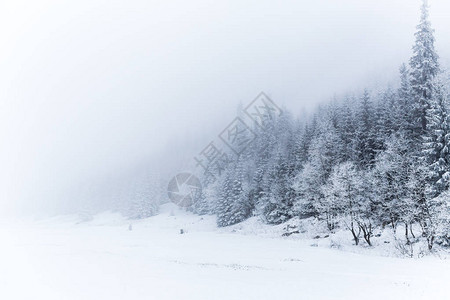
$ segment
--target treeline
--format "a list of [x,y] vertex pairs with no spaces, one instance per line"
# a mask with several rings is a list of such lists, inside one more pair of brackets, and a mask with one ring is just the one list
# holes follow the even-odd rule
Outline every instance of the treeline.
[[280,117],[275,117],[262,128],[254,126],[257,136],[252,145],[229,163],[216,182],[205,182],[202,193],[197,195],[193,211],[200,214],[210,213],[217,214],[217,226],[228,226],[242,221],[251,216],[259,215],[269,224],[278,224],[297,216],[303,218],[314,217],[324,222],[332,233],[339,227],[349,229],[356,245],[362,241],[372,246],[372,237],[376,228],[391,227],[395,232],[401,223],[408,245],[420,236],[426,239],[430,251],[435,243],[450,246],[450,194],[448,190],[450,181],[450,123],[447,84],[440,68],[434,45],[434,34],[428,19],[428,9],[425,1],[422,7],[421,21],[417,28],[413,54],[408,64],[400,67],[400,85],[397,89],[388,88],[380,93],[374,94],[367,90],[358,96],[338,99],[327,105],[319,108],[308,121],[296,120],[286,109]]

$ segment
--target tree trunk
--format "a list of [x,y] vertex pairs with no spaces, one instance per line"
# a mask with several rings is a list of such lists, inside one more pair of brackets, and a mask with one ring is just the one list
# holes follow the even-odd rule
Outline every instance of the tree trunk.
[[411,221],[409,226],[410,228],[410,232],[413,238],[415,239],[415,236],[413,232],[413,227]]
[[409,223],[405,222],[405,236],[407,241],[407,245],[411,244],[410,243],[408,232],[408,224]]
[[358,228],[359,230],[357,235],[356,233],[353,222],[351,222],[351,227],[350,229],[353,236],[353,238],[355,242],[356,245],[359,245],[359,239],[360,229]]
[[391,225],[395,236],[396,232],[396,228],[397,229],[396,223],[394,219],[394,218],[391,217]]
[[362,224],[358,226],[361,228],[359,229],[363,231],[363,236],[365,240],[369,246],[372,246],[370,238],[371,238],[372,234],[372,228],[371,224],[368,225]]
[[431,235],[427,237],[428,249],[431,251],[433,247],[435,237],[433,236],[435,235]]

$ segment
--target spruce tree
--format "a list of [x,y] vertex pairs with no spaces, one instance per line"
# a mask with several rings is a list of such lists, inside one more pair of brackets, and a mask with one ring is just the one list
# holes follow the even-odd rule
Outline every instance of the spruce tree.
[[356,151],[359,167],[364,168],[368,168],[373,166],[375,160],[376,150],[376,141],[374,133],[375,130],[374,125],[375,125],[373,107],[368,90],[364,90],[364,93],[361,99],[360,107],[358,111],[357,118]]
[[400,68],[400,86],[398,90],[398,99],[396,113],[396,117],[398,129],[403,131],[408,136],[412,136],[412,131],[414,127],[413,116],[412,117],[413,112],[412,105],[411,93],[410,76],[409,71],[406,65],[402,64]]
[[218,227],[224,227],[230,225],[230,218],[232,207],[232,179],[233,175],[231,167],[226,172],[222,179],[222,182],[218,185],[220,189],[216,209],[217,223]]
[[421,11],[421,18],[415,34],[415,43],[413,47],[413,55],[410,60],[411,91],[414,103],[414,109],[413,116],[415,123],[415,132],[416,138],[420,141],[421,137],[427,128],[426,110],[430,108],[430,101],[432,96],[433,84],[434,79],[438,74],[440,69],[439,67],[438,56],[435,50],[434,41],[435,43],[434,32],[429,21],[428,0],[423,0]]
[[340,109],[341,111],[341,118],[340,123],[338,128],[338,132],[343,146],[342,161],[355,161],[355,146],[356,136],[355,131],[356,129],[354,116],[352,108],[352,104],[351,100],[347,98],[344,102]]
[[373,175],[376,188],[376,209],[375,213],[379,221],[384,224],[389,224],[395,232],[398,223],[403,222],[406,226],[410,225],[414,218],[414,208],[408,196],[408,189],[407,185],[411,171],[411,158],[408,154],[409,149],[404,133],[400,132],[391,136],[386,142],[386,150],[381,153],[377,157]]
[[421,18],[415,36],[416,39],[413,48],[413,55],[410,60],[411,94],[413,102],[413,109],[412,118],[414,123],[413,130],[413,138],[416,142],[416,147],[414,155],[420,160],[416,162],[420,175],[415,177],[420,191],[415,186],[413,189],[417,198],[418,211],[418,220],[422,228],[423,236],[427,237],[429,248],[431,249],[434,239],[434,235],[432,219],[430,213],[432,209],[430,200],[436,191],[433,172],[430,173],[430,168],[434,169],[435,164],[439,161],[439,144],[442,144],[442,134],[439,128],[443,115],[439,112],[440,108],[435,99],[435,80],[440,71],[438,57],[434,45],[435,40],[434,36],[434,32],[429,21],[428,1],[424,0],[421,9]]
[[427,126],[424,138],[423,149],[423,153],[425,160],[429,167],[429,172],[428,176],[429,182],[428,197],[432,198],[437,196],[448,188],[450,179],[450,118],[447,106],[447,100],[445,88],[442,82],[437,81],[433,96],[432,96],[429,107],[426,112]]

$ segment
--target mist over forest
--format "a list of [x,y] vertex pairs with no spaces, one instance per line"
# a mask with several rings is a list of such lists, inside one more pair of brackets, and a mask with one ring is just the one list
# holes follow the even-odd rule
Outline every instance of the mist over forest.
[[444,299],[448,294],[450,233],[450,4],[447,0],[309,1],[192,1],[17,0],[0,2],[0,238],[0,299],[244,299],[398,299]]

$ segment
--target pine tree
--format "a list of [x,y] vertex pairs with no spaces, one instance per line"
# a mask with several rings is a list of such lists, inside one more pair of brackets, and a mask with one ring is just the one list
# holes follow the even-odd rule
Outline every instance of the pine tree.
[[208,214],[212,211],[211,210],[210,204],[204,193],[203,189],[197,189],[193,195],[193,200],[192,211],[197,214],[202,215]]
[[[403,222],[406,226],[410,226],[414,219],[414,206],[411,202],[408,193],[408,182],[411,171],[411,158],[408,154],[409,149],[404,132],[402,132],[392,135],[386,143],[386,150],[381,153],[377,157],[373,175],[376,188],[376,208],[377,219],[383,224],[390,224],[395,233],[398,223]],[[406,236],[408,239],[408,232]]]
[[268,197],[262,207],[264,217],[268,223],[277,224],[286,221],[292,217],[292,209],[294,198],[294,192],[292,186],[293,173],[295,168],[295,155],[293,139],[293,123],[291,115],[285,112],[276,120],[275,127],[275,133],[277,137],[277,141],[273,151],[267,175],[268,175],[267,186],[264,194]]
[[407,138],[412,135],[412,130],[414,129],[413,112],[413,105],[411,95],[411,90],[409,70],[405,64],[402,64],[400,68],[400,86],[398,90],[398,100],[396,110],[397,128],[405,133]]
[[321,126],[319,133],[312,142],[308,154],[309,158],[300,173],[296,177],[293,183],[293,187],[296,193],[295,209],[297,214],[303,217],[317,216],[318,212],[318,207],[323,205],[321,202],[324,197],[322,187],[327,181],[330,174],[334,166],[340,161],[342,145],[337,131],[327,119]]
[[279,157],[274,167],[270,172],[270,175],[273,179],[272,186],[268,192],[269,198],[264,207],[264,216],[266,221],[271,224],[279,224],[286,221],[293,216],[293,213],[294,191],[291,185],[291,170],[287,160],[283,157]]
[[435,40],[434,36],[434,32],[429,21],[429,17],[428,4],[427,0],[423,0],[421,11],[421,18],[415,34],[416,39],[413,48],[413,55],[410,60],[411,91],[414,103],[414,109],[413,116],[415,123],[415,131],[416,139],[420,141],[420,136],[426,131],[427,125],[426,111],[430,108],[430,101],[432,96],[433,84],[434,79],[438,74],[440,69],[439,67],[438,56],[435,50],[434,44]]
[[219,185],[220,189],[216,208],[217,224],[219,227],[223,227],[227,226],[231,224],[230,219],[231,212],[233,203],[232,202],[232,179],[233,173],[232,175],[231,169],[227,169],[227,171],[222,180],[221,184]]
[[248,200],[248,195],[246,185],[244,181],[244,171],[242,165],[243,161],[239,158],[233,163],[231,168],[227,172],[223,180],[221,193],[216,212],[217,214],[217,223],[219,227],[229,226],[243,221],[251,214],[251,206]]
[[355,161],[356,157],[355,150],[356,135],[355,131],[356,131],[355,121],[352,109],[352,102],[347,98],[344,102],[340,109],[341,111],[341,118],[338,128],[338,132],[343,146],[342,161]]
[[397,113],[398,109],[398,105],[397,98],[394,92],[391,88],[389,88],[381,94],[378,101],[377,106],[375,117],[375,127],[372,134],[375,140],[375,152],[376,154],[383,150],[385,150],[386,142],[393,133],[399,130],[398,117]]
[[249,217],[253,208],[252,203],[249,201],[248,192],[249,189],[247,184],[248,180],[245,176],[245,172],[244,167],[245,161],[240,156],[237,161],[234,174],[235,176],[233,182],[232,191],[233,201],[232,220],[232,224],[236,224],[245,220]]
[[368,168],[373,166],[375,160],[376,150],[375,128],[374,113],[370,96],[368,90],[364,90],[364,93],[361,99],[361,102],[357,117],[356,152],[358,163],[361,168]]
[[423,149],[423,156],[427,169],[426,177],[427,183],[426,196],[421,205],[423,232],[427,239],[430,251],[438,234],[437,229],[440,222],[437,217],[439,210],[443,205],[442,198],[438,198],[439,195],[448,189],[450,181],[450,118],[448,111],[445,88],[441,81],[436,81],[436,87],[435,87],[426,116],[427,120],[427,126],[424,138]]
[[296,140],[294,148],[294,153],[295,157],[294,157],[296,165],[295,166],[296,171],[299,172],[304,164],[308,158],[308,153],[310,148],[311,142],[315,134],[314,129],[315,131],[314,123],[313,125],[306,123],[300,127],[296,135]]
[[[411,188],[414,192],[413,196],[417,197],[418,217],[418,221],[422,228],[422,235],[427,237],[429,248],[431,249],[435,237],[430,212],[430,200],[436,191],[433,181],[433,171],[430,175],[430,166],[437,167],[435,164],[438,160],[439,144],[442,144],[442,137],[438,123],[442,123],[442,114],[438,111],[441,109],[434,98],[435,96],[435,80],[440,71],[438,56],[435,50],[434,43],[434,31],[431,27],[429,20],[428,3],[424,0],[421,10],[421,18],[415,36],[416,40],[413,49],[413,55],[410,60],[411,94],[413,102],[413,108],[412,119],[414,123],[412,134],[417,146],[414,154],[420,161],[416,162],[417,166],[416,173],[412,178],[416,181],[416,186]],[[422,189],[418,191],[418,187]]]
[[442,246],[446,247],[450,247],[450,192],[446,191],[439,196],[431,200],[431,209],[430,214],[431,218],[431,222],[433,225],[433,232],[436,237],[436,243]]
[[424,139],[423,148],[423,154],[426,162],[429,166],[429,185],[428,194],[429,198],[434,198],[448,188],[450,181],[450,117],[447,106],[447,94],[444,86],[441,81],[437,81],[434,89],[434,93],[430,101],[430,105],[426,112],[427,126]]

